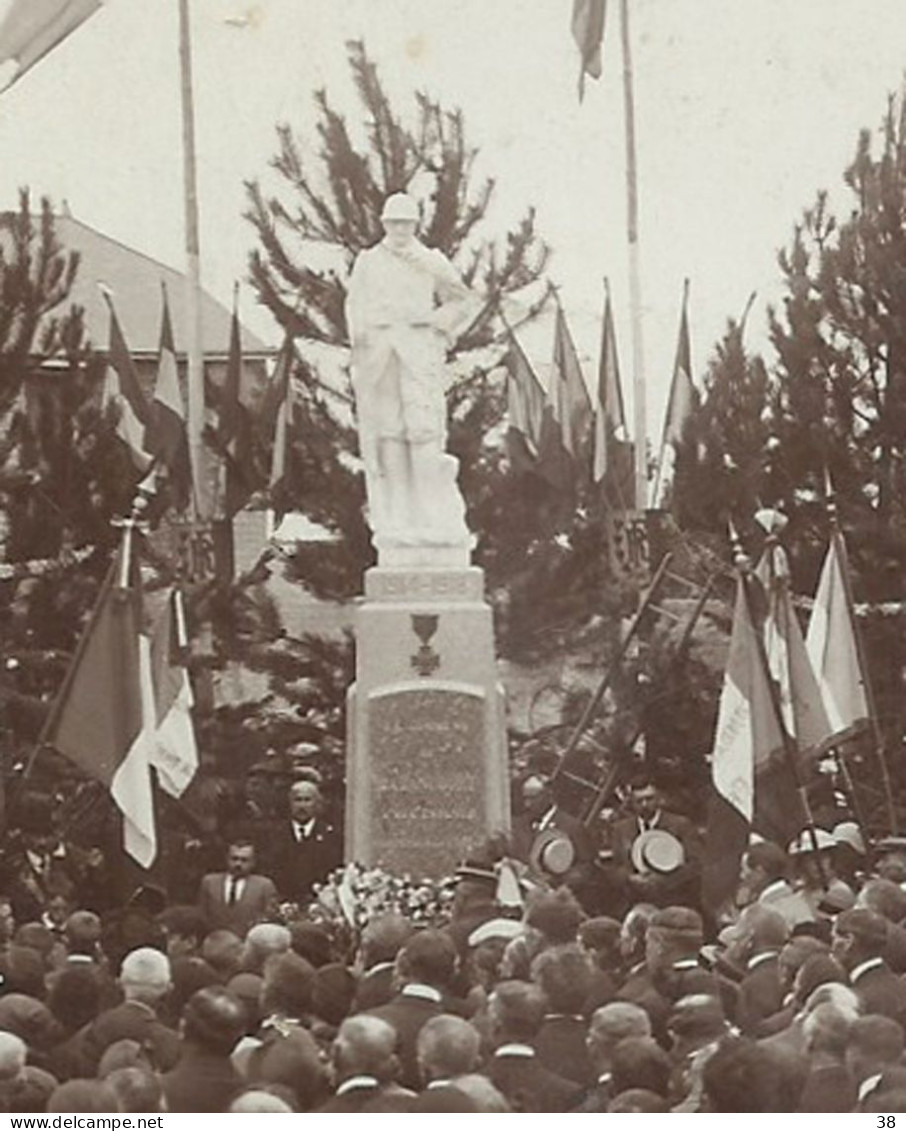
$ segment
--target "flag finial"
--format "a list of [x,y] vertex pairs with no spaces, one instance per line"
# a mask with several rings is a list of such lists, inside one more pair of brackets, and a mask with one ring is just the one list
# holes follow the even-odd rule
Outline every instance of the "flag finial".
[[743,548],[741,540],[732,518],[728,518],[728,534],[735,567],[742,572],[747,571],[751,566],[751,560]]

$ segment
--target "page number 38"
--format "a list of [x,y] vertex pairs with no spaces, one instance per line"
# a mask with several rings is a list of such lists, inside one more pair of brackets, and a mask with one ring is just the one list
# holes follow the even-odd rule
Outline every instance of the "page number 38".
[[896,1120],[894,1115],[879,1115],[877,1118],[877,1128],[881,1129],[892,1128],[896,1128]]

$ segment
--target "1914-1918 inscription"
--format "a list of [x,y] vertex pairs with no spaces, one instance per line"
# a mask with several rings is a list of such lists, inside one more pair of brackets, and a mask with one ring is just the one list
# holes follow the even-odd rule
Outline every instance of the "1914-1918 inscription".
[[375,863],[399,874],[416,871],[427,876],[449,874],[484,831],[484,700],[481,695],[441,689],[421,690],[408,689],[374,697],[368,704],[372,785],[372,832]]

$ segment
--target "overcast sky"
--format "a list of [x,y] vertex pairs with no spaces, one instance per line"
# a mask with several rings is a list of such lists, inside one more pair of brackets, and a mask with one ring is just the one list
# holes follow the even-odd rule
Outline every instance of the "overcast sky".
[[[625,378],[630,358],[624,225],[624,164],[618,2],[609,0],[604,75],[579,106],[576,94],[577,56],[569,32],[570,0],[192,0],[204,283],[227,302],[234,277],[243,277],[252,233],[240,217],[244,202],[243,179],[264,174],[275,147],[274,123],[288,119],[312,145],[312,91],[325,85],[340,106],[353,109],[344,42],[364,37],[394,97],[404,102],[421,87],[464,109],[471,137],[481,148],[481,171],[498,176],[500,189],[492,218],[503,227],[530,203],[537,206],[541,228],[556,252],[551,268],[585,351],[594,351],[602,277],[611,276]],[[657,435],[674,352],[682,279],[692,278],[691,321],[696,379],[728,316],[738,315],[752,289],[760,295],[750,322],[752,345],[763,337],[765,303],[780,295],[776,253],[819,188],[830,188],[841,210],[850,207],[840,177],[862,127],[877,127],[906,67],[906,13],[900,0],[631,0],[636,77],[646,364],[650,394],[649,434]],[[182,264],[182,166],[178,93],[177,0],[107,0],[106,7],[0,98],[0,205],[12,204],[19,184],[68,202],[75,216],[118,239],[179,268]],[[269,333],[269,323],[246,290],[243,316],[258,331]]]

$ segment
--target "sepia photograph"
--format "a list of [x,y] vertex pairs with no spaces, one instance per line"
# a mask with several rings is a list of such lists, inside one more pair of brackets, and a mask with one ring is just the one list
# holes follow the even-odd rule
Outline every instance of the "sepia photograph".
[[283,1113],[861,1113],[889,1128],[906,1105],[906,18],[893,0],[154,0],[0,0],[0,1120],[35,1112],[64,1126],[179,1128],[181,1115]]

